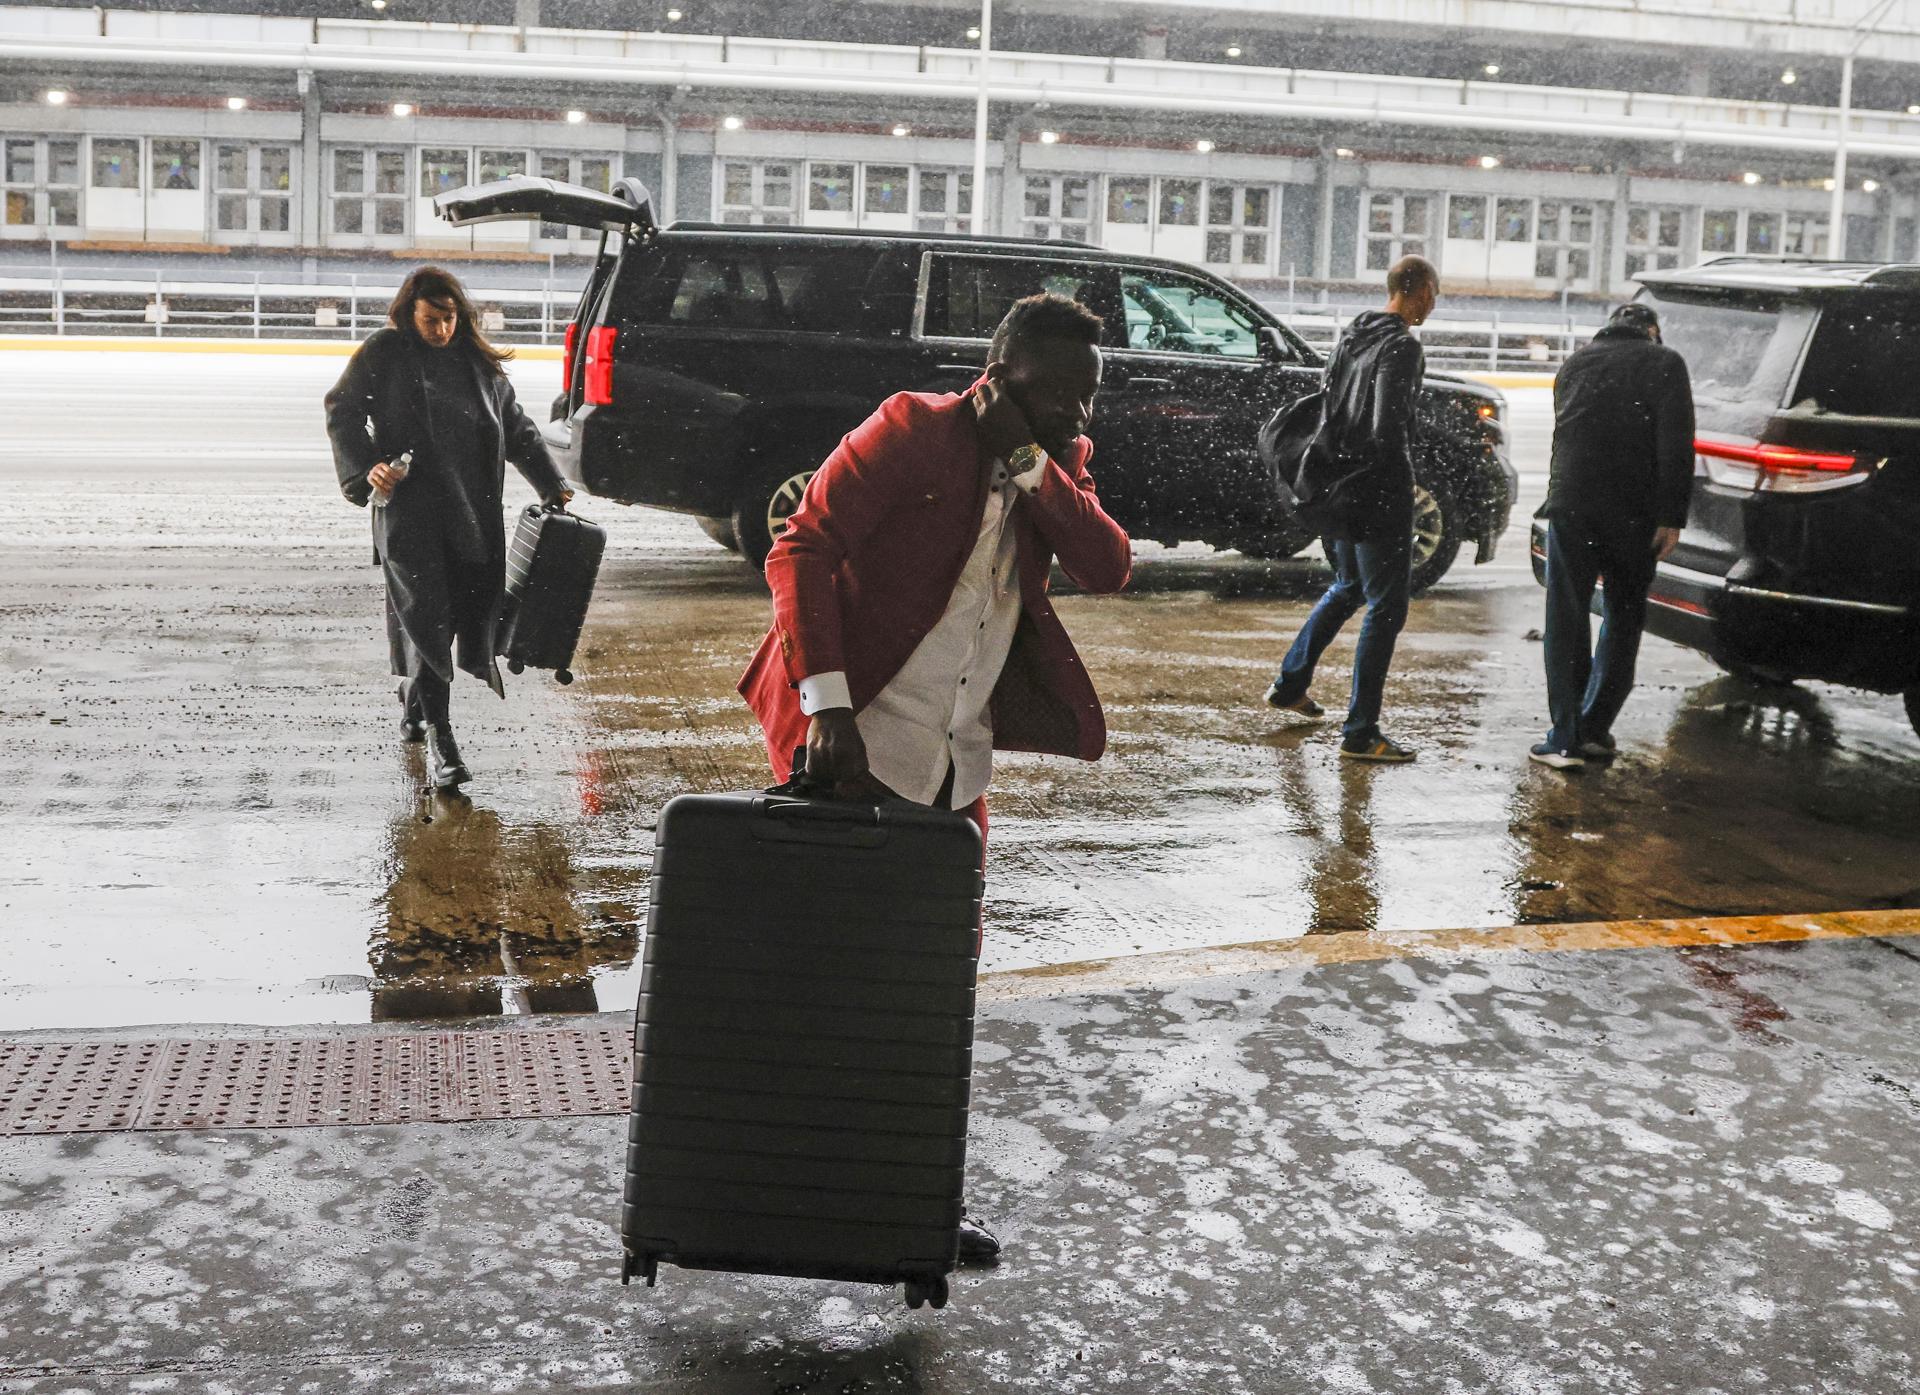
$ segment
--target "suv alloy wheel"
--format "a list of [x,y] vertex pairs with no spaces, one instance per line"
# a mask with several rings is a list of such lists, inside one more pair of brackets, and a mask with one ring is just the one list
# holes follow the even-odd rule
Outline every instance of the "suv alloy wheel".
[[790,464],[776,463],[762,468],[752,474],[737,503],[733,516],[733,532],[742,555],[757,568],[763,568],[775,538],[784,530],[787,518],[800,506],[807,484],[818,467],[808,466],[795,471]]
[[1417,481],[1414,486],[1413,529],[1410,591],[1417,595],[1435,584],[1453,565],[1461,545],[1459,521],[1451,496],[1439,487],[1431,488]]

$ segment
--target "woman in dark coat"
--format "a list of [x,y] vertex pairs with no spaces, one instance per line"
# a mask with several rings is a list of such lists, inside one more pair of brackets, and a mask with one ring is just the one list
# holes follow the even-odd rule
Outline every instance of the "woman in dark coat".
[[[375,555],[385,574],[387,627],[393,671],[399,678],[403,740],[428,742],[432,782],[449,790],[470,779],[450,727],[448,697],[456,665],[505,696],[495,661],[494,632],[503,600],[506,550],[502,510],[505,462],[511,460],[543,502],[560,506],[573,497],[535,426],[518,404],[501,364],[511,355],[486,342],[464,289],[452,274],[431,265],[409,275],[390,306],[389,323],[361,345],[324,401],[341,492],[353,504],[366,507],[375,489],[390,490],[391,502],[373,510]],[[411,450],[411,468],[402,476],[390,464]]]

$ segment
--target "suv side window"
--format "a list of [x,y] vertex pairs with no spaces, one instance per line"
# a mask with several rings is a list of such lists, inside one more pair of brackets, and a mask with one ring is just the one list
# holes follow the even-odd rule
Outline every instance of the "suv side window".
[[1021,256],[969,255],[929,253],[922,271],[922,300],[917,333],[924,337],[988,341],[1014,302],[1042,291],[1074,298],[1104,316],[1109,314],[1111,267]]
[[1891,297],[1863,296],[1849,303],[1830,305],[1821,311],[1795,396],[1795,405],[1833,413],[1920,419],[1920,375],[1914,367],[1920,360],[1920,303]]
[[865,291],[873,260],[868,254],[826,250],[718,246],[688,248],[670,253],[641,292],[632,317],[640,323],[683,328],[717,328],[843,335],[861,334],[868,320]]
[[1134,268],[1123,271],[1120,280],[1125,320],[1127,348],[1150,352],[1197,354],[1251,359],[1260,356],[1259,322],[1244,308],[1201,280],[1156,268]]

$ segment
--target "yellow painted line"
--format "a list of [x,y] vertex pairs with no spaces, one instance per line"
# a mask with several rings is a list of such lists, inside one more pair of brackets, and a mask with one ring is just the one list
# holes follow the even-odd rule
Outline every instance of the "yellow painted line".
[[984,1003],[1167,986],[1193,980],[1394,959],[1446,956],[1476,957],[1536,952],[1587,952],[1920,935],[1920,910],[1885,910],[1783,916],[1615,921],[1423,931],[1324,934],[995,972],[980,976],[979,999]]
[[1545,388],[1552,386],[1555,376],[1552,372],[1535,373],[1469,373],[1464,375],[1492,387],[1503,389]]
[[[143,338],[132,337],[0,336],[0,351],[117,352],[212,354],[243,354],[348,357],[359,345],[354,341],[292,341],[286,340]],[[525,345],[511,346],[516,360],[560,362],[564,350],[555,346]]]

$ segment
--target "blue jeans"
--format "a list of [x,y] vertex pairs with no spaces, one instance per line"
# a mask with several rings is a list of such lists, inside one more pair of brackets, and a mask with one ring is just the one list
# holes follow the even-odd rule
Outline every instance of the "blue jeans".
[[[1606,738],[1634,684],[1635,665],[1645,623],[1647,598],[1655,573],[1652,530],[1643,526],[1596,527],[1588,520],[1557,517],[1548,522],[1546,556],[1546,609],[1543,649],[1551,726],[1546,741],[1558,750],[1576,751],[1582,742]],[[1589,612],[1596,585],[1603,583],[1602,621],[1597,649],[1593,648]]]
[[1410,532],[1395,531],[1389,538],[1359,542],[1325,540],[1324,546],[1336,577],[1315,607],[1286,656],[1275,684],[1289,698],[1306,693],[1321,654],[1349,619],[1364,603],[1366,610],[1355,653],[1349,711],[1342,730],[1345,742],[1356,745],[1377,737],[1385,681],[1397,638],[1408,614],[1412,557]]

